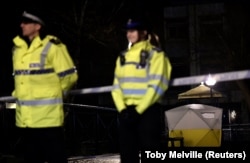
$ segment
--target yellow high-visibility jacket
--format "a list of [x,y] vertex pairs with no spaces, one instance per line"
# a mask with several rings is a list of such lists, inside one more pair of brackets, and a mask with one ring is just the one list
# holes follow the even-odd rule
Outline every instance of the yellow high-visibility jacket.
[[42,41],[39,36],[35,37],[29,48],[27,44],[20,36],[16,36],[13,40],[14,44],[13,51],[13,66],[14,84],[15,88],[11,95],[17,99],[16,114],[16,126],[21,127],[37,128],[50,127],[57,127],[62,126],[64,121],[63,100],[63,94],[67,91],[71,89],[78,79],[76,68],[71,58],[65,45],[57,38],[51,35],[47,35]]
[[[113,84],[114,88],[111,93],[118,112],[120,112],[125,109],[127,105],[136,105],[136,111],[141,114],[150,106],[155,103],[159,102],[168,88],[171,75],[172,67],[169,59],[163,51],[158,48],[154,47],[149,41],[142,41],[135,44],[129,49],[116,59],[116,65],[114,73],[114,79]],[[141,54],[145,51],[147,55],[145,62],[145,67],[140,64],[143,59]]]

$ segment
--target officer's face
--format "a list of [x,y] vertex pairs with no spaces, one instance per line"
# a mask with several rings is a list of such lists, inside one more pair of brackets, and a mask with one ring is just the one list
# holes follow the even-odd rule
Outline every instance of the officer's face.
[[22,30],[22,35],[31,39],[32,39],[39,34],[39,31],[41,27],[41,25],[37,23],[32,23],[22,22],[20,25],[20,26]]
[[140,41],[145,40],[147,33],[147,31],[141,31],[134,29],[130,29],[132,30],[127,30],[127,37],[128,41],[132,43],[133,44]]

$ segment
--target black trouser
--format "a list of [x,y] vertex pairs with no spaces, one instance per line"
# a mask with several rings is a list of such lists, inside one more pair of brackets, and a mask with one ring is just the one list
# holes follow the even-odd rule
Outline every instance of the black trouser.
[[146,110],[143,114],[139,116],[138,120],[135,121],[134,120],[132,124],[131,121],[124,120],[124,119],[120,117],[120,153],[121,163],[139,163],[139,151],[144,150],[157,150],[160,148],[161,130],[161,110],[160,105],[156,104]]
[[66,149],[65,146],[64,132],[62,127],[54,127],[52,128],[19,128],[19,130],[21,134],[21,142],[19,147],[20,153],[21,151],[21,156],[24,160],[24,163],[42,163],[46,162],[51,163],[67,163]]

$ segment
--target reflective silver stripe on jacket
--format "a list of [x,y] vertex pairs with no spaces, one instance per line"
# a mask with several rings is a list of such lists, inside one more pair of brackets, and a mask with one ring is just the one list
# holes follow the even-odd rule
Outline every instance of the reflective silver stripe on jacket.
[[43,50],[41,54],[40,65],[40,69],[43,69],[45,64],[46,57],[48,53],[49,48],[51,47],[52,43],[49,41]]
[[46,105],[59,104],[61,104],[63,103],[63,100],[60,98],[55,98],[57,99],[53,99],[37,100],[17,100],[17,103],[18,105],[29,106]]

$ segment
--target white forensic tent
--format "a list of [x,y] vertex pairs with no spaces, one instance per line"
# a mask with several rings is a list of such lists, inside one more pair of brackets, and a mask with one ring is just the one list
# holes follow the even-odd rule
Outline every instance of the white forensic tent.
[[181,106],[165,111],[165,121],[169,137],[184,137],[184,147],[217,147],[221,145],[222,129],[222,115],[223,109],[217,107],[201,104],[189,104]]

